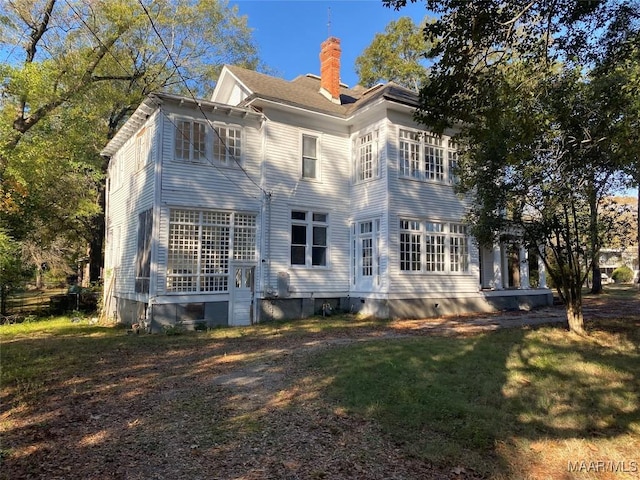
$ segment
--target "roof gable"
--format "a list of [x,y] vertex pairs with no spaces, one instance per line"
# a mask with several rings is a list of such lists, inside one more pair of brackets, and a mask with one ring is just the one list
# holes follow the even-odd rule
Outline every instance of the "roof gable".
[[381,98],[406,105],[417,107],[418,95],[414,92],[398,85],[391,83],[367,89],[359,85],[353,88],[348,88],[345,84],[340,84],[340,104],[335,103],[325,97],[320,91],[320,77],[309,74],[299,76],[289,81],[236,66],[225,66],[219,82],[214,92],[213,99],[219,102],[228,97],[233,88],[244,88],[248,95],[237,105],[245,105],[257,103],[263,100],[344,118],[354,113],[365,104],[370,104],[372,100]]

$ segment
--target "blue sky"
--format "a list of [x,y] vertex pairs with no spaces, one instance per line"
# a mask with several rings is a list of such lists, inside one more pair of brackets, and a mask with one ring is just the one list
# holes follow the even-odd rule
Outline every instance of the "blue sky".
[[[355,71],[355,60],[372,41],[376,33],[383,32],[388,23],[403,16],[411,16],[415,23],[420,23],[427,13],[424,2],[410,3],[399,11],[384,7],[381,0],[230,0],[229,4],[238,6],[240,15],[247,15],[249,27],[253,28],[253,35],[263,62],[274,70],[275,74],[289,80],[308,73],[320,74],[319,57],[320,45],[330,34],[341,39],[342,54],[341,59],[341,81],[351,86],[357,84],[357,75]],[[329,13],[331,21],[328,27]]]

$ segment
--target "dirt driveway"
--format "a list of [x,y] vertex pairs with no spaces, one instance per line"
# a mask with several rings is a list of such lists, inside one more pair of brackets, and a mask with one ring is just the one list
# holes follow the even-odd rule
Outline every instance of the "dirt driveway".
[[[36,384],[3,389],[0,431],[2,435],[0,479],[146,479],[204,479],[472,479],[481,477],[462,468],[442,468],[408,456],[380,432],[374,423],[349,416],[325,402],[321,396],[323,385],[317,384],[313,372],[313,351],[354,342],[402,336],[445,334],[467,334],[485,329],[564,321],[562,307],[552,307],[531,312],[396,322],[341,331],[310,332],[286,336],[274,331],[267,336],[248,336],[224,339],[182,339],[160,342],[150,336],[122,336],[122,341],[104,344],[90,337],[24,339],[32,344],[33,355],[44,357],[65,341],[71,358],[60,359],[60,367]],[[640,314],[640,300],[637,296],[613,308],[600,304],[597,298],[586,302],[586,319],[621,313],[620,308]],[[91,356],[80,353],[91,348]]]

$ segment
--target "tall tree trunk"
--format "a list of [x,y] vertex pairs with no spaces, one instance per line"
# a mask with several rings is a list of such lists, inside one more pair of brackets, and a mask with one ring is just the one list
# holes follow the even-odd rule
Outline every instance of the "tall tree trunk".
[[584,328],[584,319],[582,307],[582,297],[580,287],[574,288],[569,285],[564,288],[565,292],[566,312],[568,325],[571,332],[581,335],[586,335],[586,332]]
[[7,305],[8,289],[6,285],[0,285],[0,314],[3,315],[7,315]]
[[580,335],[586,335],[586,331],[584,329],[584,319],[581,305],[573,305],[569,302],[566,307],[568,325],[571,332],[576,333]]
[[603,290],[602,288],[601,273],[599,265],[600,255],[600,245],[598,231],[598,209],[596,192],[592,186],[589,193],[590,221],[590,244],[592,263],[591,267],[592,275],[592,283],[591,294],[600,294]]
[[[637,252],[638,256],[637,259],[638,263],[637,265],[637,269],[640,270],[640,174],[636,180],[637,196],[637,206],[636,204],[637,212],[637,236],[636,240],[637,244]],[[640,273],[638,279],[638,284],[640,284]]]

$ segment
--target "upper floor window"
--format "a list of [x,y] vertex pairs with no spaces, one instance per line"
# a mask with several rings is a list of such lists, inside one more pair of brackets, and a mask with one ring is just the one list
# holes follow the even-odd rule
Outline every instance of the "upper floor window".
[[318,179],[318,137],[304,134],[302,137],[302,177],[310,179]]
[[424,148],[425,154],[425,177],[427,180],[444,181],[444,158],[442,144],[442,138],[428,135],[425,135],[425,144]]
[[456,169],[458,164],[458,145],[453,141],[449,139],[448,142],[448,166],[449,170],[448,174],[449,184],[456,184],[460,181],[456,173]]
[[358,138],[357,145],[358,146],[357,153],[356,176],[356,181],[364,181],[380,177],[379,176],[379,170],[377,150],[377,141],[378,131],[368,133]]
[[213,134],[213,157],[216,162],[227,164],[231,164],[240,160],[241,152],[241,130],[238,128],[215,126]]
[[187,120],[178,120],[176,123],[175,148],[175,156],[177,160],[200,162],[206,160],[206,127],[204,123]]
[[145,127],[144,127],[135,135],[135,156],[136,170],[142,169],[148,162],[150,154],[150,136]]
[[399,176],[403,177],[429,181],[455,183],[454,170],[457,159],[456,145],[449,140],[445,149],[443,145],[443,138],[411,130],[400,129],[399,134],[399,153],[398,164]]
[[291,211],[291,255],[290,257],[291,265],[310,266],[328,266],[328,214],[324,213],[307,211]]
[[208,163],[213,163],[225,165],[231,165],[240,162],[242,153],[242,128],[225,125],[216,125],[212,128],[203,122],[178,118],[175,122],[175,157],[177,161]]
[[400,130],[400,140],[399,171],[401,176],[417,178],[421,178],[421,153],[420,155],[421,146],[420,134],[418,132],[405,130]]

